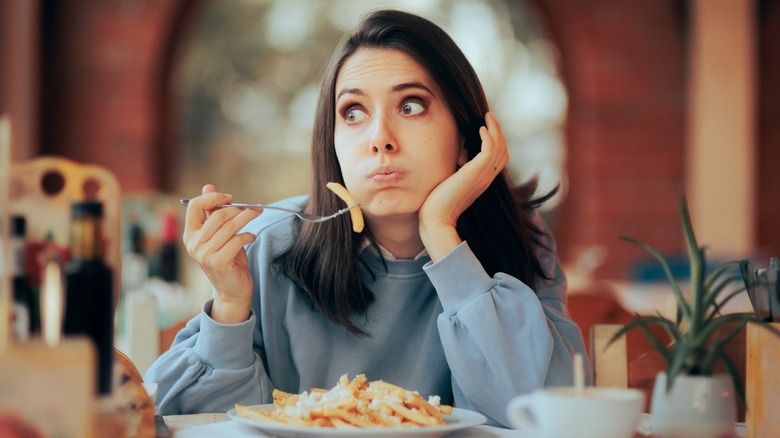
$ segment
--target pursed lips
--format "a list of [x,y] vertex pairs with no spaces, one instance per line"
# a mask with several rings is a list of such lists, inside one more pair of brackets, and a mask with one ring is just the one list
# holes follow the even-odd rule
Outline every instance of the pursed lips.
[[383,184],[390,184],[395,183],[401,180],[405,177],[407,173],[402,169],[395,167],[381,167],[376,170],[369,175],[368,179],[376,183]]

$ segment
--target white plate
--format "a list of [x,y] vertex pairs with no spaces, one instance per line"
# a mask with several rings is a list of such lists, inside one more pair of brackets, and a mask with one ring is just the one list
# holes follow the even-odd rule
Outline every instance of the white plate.
[[[283,437],[323,437],[346,436],[354,438],[359,437],[427,437],[431,438],[442,436],[453,431],[483,424],[486,422],[486,417],[478,413],[464,409],[454,408],[452,414],[445,416],[446,425],[414,428],[388,428],[366,429],[343,429],[293,426],[266,423],[241,417],[232,409],[227,412],[228,418],[255,427],[271,435]],[[273,409],[273,404],[251,406],[263,409]]]

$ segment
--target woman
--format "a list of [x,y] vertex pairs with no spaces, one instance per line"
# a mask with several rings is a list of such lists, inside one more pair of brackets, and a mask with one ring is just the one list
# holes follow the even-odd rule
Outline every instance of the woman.
[[506,141],[488,106],[478,78],[460,50],[443,30],[423,18],[399,11],[378,11],[368,16],[338,47],[323,79],[313,136],[314,175],[311,195],[282,202],[320,215],[342,208],[344,203],[325,187],[328,181],[342,182],[361,204],[367,227],[362,234],[352,232],[348,214],[321,224],[304,223],[279,212],[215,207],[233,200],[209,184],[188,206],[184,238],[189,253],[202,267],[214,286],[214,296],[177,336],[173,346],[155,363],[144,378],[158,383],[161,414],[225,411],[235,404],[270,403],[274,387],[293,394],[315,387],[333,387],[340,375],[365,373],[370,380],[385,380],[487,415],[492,424],[507,425],[505,410],[510,398],[543,386],[572,384],[572,355],[585,352],[581,335],[566,309],[565,282],[549,231],[533,208],[545,199],[531,201],[535,185],[527,184],[514,196],[504,167],[509,159]]

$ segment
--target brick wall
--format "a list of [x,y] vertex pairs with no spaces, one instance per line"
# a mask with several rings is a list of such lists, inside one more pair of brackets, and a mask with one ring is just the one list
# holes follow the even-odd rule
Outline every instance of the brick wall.
[[173,169],[166,168],[170,158],[166,150],[160,150],[162,123],[166,120],[164,96],[172,31],[187,0],[149,0],[139,1],[103,0],[70,0],[66,2],[42,1],[43,16],[42,99],[41,153],[66,156],[78,161],[105,165],[115,173],[125,191],[141,191],[165,186],[166,178]]
[[598,275],[612,278],[622,276],[637,258],[646,255],[640,249],[618,239],[618,235],[628,235],[644,240],[663,252],[673,252],[681,248],[682,234],[677,212],[677,194],[683,186],[685,109],[683,12],[672,1],[630,2],[608,0],[537,0],[536,4],[547,20],[548,29],[560,50],[564,77],[570,101],[567,132],[568,152],[569,195],[562,209],[558,235],[564,260],[573,257],[577,249],[593,245],[602,245],[609,255]]
[[759,46],[758,61],[760,65],[759,74],[759,93],[758,148],[759,152],[758,171],[758,202],[760,206],[758,217],[758,247],[765,256],[780,256],[780,104],[780,30],[780,1],[764,1],[759,3]]
[[[683,251],[676,197],[684,182],[685,112],[685,2],[672,0],[642,1],[604,0],[532,0],[559,50],[570,103],[567,128],[569,189],[568,198],[553,218],[563,260],[570,260],[579,248],[601,244],[610,256],[599,272],[600,277],[621,277],[645,252],[617,238],[622,234],[638,237],[665,252]],[[41,151],[81,161],[104,164],[116,174],[126,192],[168,189],[176,168],[169,165],[175,154],[175,121],[170,110],[169,70],[184,25],[198,1],[176,0],[72,0],[65,2],[42,0],[46,26],[44,35]],[[759,245],[776,255],[780,249],[780,112],[777,103],[780,99],[780,54],[780,2],[761,2],[760,92],[759,161],[760,180]]]

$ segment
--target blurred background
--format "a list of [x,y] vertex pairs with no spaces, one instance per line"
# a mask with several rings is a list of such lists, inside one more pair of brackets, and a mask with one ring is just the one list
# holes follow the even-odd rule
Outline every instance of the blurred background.
[[[416,12],[439,24],[452,35],[479,73],[493,109],[506,131],[512,155],[510,167],[516,182],[538,175],[541,193],[560,183],[561,192],[543,208],[569,276],[573,312],[585,331],[590,324],[615,318],[614,308],[598,308],[593,295],[616,297],[624,310],[637,311],[658,307],[651,285],[662,278],[643,250],[619,239],[622,234],[642,239],[673,259],[685,252],[677,196],[685,190],[699,241],[707,244],[713,260],[748,258],[761,266],[780,253],[780,57],[780,0],[410,0],[406,1],[292,0],[0,0],[0,113],[9,114],[13,125],[11,161],[22,162],[49,155],[105,167],[117,177],[122,195],[121,252],[135,251],[148,259],[151,274],[176,285],[175,309],[160,308],[160,327],[167,328],[193,313],[210,294],[210,286],[179,245],[183,210],[177,199],[198,195],[203,184],[210,183],[246,202],[268,202],[307,192],[310,182],[310,140],[320,74],[337,41],[370,10],[386,6]],[[165,251],[178,253],[172,272],[159,261]],[[123,265],[124,274],[138,269]]]

